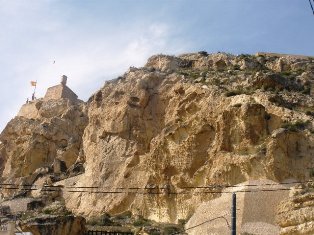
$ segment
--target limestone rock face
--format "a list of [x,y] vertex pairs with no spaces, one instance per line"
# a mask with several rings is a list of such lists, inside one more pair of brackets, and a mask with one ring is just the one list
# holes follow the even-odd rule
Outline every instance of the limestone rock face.
[[[63,183],[68,186],[82,187],[86,186],[101,187],[93,193],[64,193],[67,205],[76,213],[82,213],[91,216],[106,212],[117,214],[127,211],[160,221],[171,222],[190,216],[198,204],[217,196],[211,194],[195,193],[197,189],[186,189],[211,184],[235,184],[253,179],[266,178],[279,182],[291,178],[302,180],[309,179],[310,175],[307,166],[313,164],[314,139],[311,130],[314,118],[304,113],[306,109],[313,109],[313,97],[298,91],[290,91],[289,86],[280,86],[276,92],[273,84],[268,86],[274,89],[256,87],[252,82],[255,78],[256,70],[260,71],[260,76],[267,77],[261,68],[266,68],[266,61],[272,64],[281,58],[269,59],[266,55],[262,58],[251,56],[234,56],[226,54],[205,55],[199,54],[186,54],[179,57],[165,56],[160,55],[150,58],[146,66],[138,69],[133,68],[122,77],[108,83],[91,97],[88,103],[88,111],[89,123],[84,132],[84,150],[86,157],[86,173],[74,179],[67,179]],[[270,98],[277,93],[285,103],[294,102],[294,110],[286,108]],[[274,70],[278,84],[298,84],[292,79],[288,81]],[[115,194],[95,192],[104,190],[112,190],[121,192]],[[312,60],[307,60],[305,70],[312,64]]]
[[[19,182],[28,183],[33,183],[34,177],[32,177],[37,171],[41,171],[41,176],[43,172],[40,169],[51,167],[55,159],[59,159],[65,162],[68,168],[75,163],[79,155],[82,143],[82,135],[88,120],[84,110],[86,106],[82,103],[73,104],[64,98],[59,100],[53,100],[45,101],[39,100],[23,106],[20,115],[11,120],[1,134],[0,139],[2,143],[0,147],[1,151],[1,172],[3,177],[13,183]],[[33,110],[34,106],[37,110],[37,113],[28,111],[27,109]],[[49,169],[45,172],[48,173]]]
[[[281,182],[287,179],[307,180],[312,177],[310,168],[314,168],[314,140],[313,133],[314,99],[311,94],[312,78],[309,74],[313,73],[314,63],[311,57],[297,58],[271,54],[236,56],[224,53],[210,54],[201,52],[181,55],[177,57],[160,55],[151,57],[143,68],[132,68],[121,77],[108,82],[85,103],[72,104],[63,100],[38,101],[31,106],[31,112],[23,107],[19,115],[9,123],[1,135],[0,158],[2,177],[7,180],[19,177],[26,177],[30,183],[43,181],[34,174],[43,171],[53,163],[56,158],[65,163],[67,168],[75,169],[74,162],[79,163],[82,174],[67,178],[52,177],[57,184],[64,186],[63,195],[67,208],[74,213],[92,217],[103,213],[118,214],[130,211],[132,214],[164,222],[173,222],[190,217],[201,203],[219,197],[219,194],[204,193],[199,187],[213,184],[232,185],[250,180],[265,179]],[[59,173],[61,168],[56,166],[55,173]],[[69,187],[77,189],[74,193]]]
[[280,235],[309,235],[314,233],[314,185],[311,181],[311,183],[303,184],[296,186],[291,190],[289,199],[282,201],[278,207],[277,221],[281,228]]

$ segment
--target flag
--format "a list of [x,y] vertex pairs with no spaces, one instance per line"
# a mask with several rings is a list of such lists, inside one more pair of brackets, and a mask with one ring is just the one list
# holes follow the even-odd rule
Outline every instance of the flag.
[[36,86],[37,84],[37,82],[33,81],[31,81],[31,86]]

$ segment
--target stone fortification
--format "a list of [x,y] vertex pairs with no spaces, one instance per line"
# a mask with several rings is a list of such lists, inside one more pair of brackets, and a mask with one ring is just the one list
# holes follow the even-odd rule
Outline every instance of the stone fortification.
[[70,88],[66,86],[67,82],[67,76],[63,75],[61,78],[61,84],[48,88],[48,89],[44,98],[44,100],[51,100],[60,99],[64,98],[70,100],[71,102],[75,102],[78,101],[78,97]]
[[[49,113],[48,116],[52,116],[57,115],[63,112],[67,102],[75,104],[79,102],[78,97],[70,88],[66,86],[67,78],[64,74],[61,78],[61,84],[48,88],[44,98],[42,99],[36,99],[28,102],[22,106],[17,116],[32,119],[40,118],[43,115],[45,118],[47,116],[47,112]],[[46,114],[43,114],[43,109]]]
[[61,84],[55,86],[48,88],[48,89],[44,98],[44,100],[58,99],[65,98],[69,99],[70,101],[75,102],[77,101],[78,97],[70,88],[65,85]]

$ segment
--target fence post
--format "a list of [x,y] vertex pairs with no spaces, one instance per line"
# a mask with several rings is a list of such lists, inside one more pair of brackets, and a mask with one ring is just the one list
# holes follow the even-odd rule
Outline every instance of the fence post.
[[236,235],[236,193],[233,193],[232,196],[232,202],[231,221],[232,225],[231,223],[231,235]]

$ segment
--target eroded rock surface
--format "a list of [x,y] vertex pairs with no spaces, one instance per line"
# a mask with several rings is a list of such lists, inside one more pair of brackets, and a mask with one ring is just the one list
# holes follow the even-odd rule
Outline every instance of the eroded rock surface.
[[[313,124],[314,110],[313,86],[314,78],[314,60],[309,57],[298,57],[268,54],[235,56],[223,53],[209,54],[203,52],[180,55],[179,57],[159,55],[151,57],[143,68],[132,68],[121,77],[108,82],[85,103],[72,104],[63,100],[44,101],[39,100],[28,110],[22,110],[19,116],[12,120],[1,134],[0,156],[2,177],[7,182],[20,183],[27,182],[42,185],[50,179],[43,177],[50,174],[52,183],[64,186],[61,196],[65,199],[66,206],[74,213],[89,217],[107,213],[114,215],[129,211],[134,215],[164,222],[173,222],[190,217],[201,203],[219,196],[219,194],[207,194],[197,191],[196,187],[212,184],[237,184],[248,180],[267,179],[279,182],[292,178],[301,181],[309,180],[312,176],[314,149]],[[96,187],[80,190],[85,192],[70,192],[69,187]],[[59,178],[64,168],[63,161],[69,171]],[[120,193],[101,193],[101,191],[118,192]],[[79,169],[79,174],[75,174],[75,169]],[[51,167],[52,163],[59,164]]]
[[278,208],[277,222],[281,227],[280,235],[307,235],[314,234],[314,185],[313,181],[308,183],[299,185],[294,187],[291,191],[289,200],[285,200],[281,202]]
[[[297,80],[306,72],[312,73],[313,61],[309,59],[259,56],[234,56],[226,54],[203,55],[199,54],[187,54],[178,57],[158,55],[150,58],[144,68],[133,68],[121,77],[105,84],[105,86],[91,97],[88,103],[89,123],[84,132],[84,150],[86,157],[86,173],[75,179],[76,186],[93,186],[100,187],[99,191],[105,189],[116,190],[123,187],[121,194],[81,193],[64,193],[67,205],[77,213],[83,213],[89,216],[105,212],[116,214],[129,210],[133,213],[159,221],[174,221],[188,217],[202,201],[206,201],[216,196],[209,194],[193,194],[194,190],[185,188],[216,184],[235,184],[252,179],[266,178],[279,182],[290,178],[305,180],[310,178],[308,166],[313,166],[314,142],[312,131],[313,125],[313,118],[308,111],[313,109],[313,99],[306,86],[314,81],[308,79],[304,83]],[[291,67],[283,74],[274,69],[280,59]],[[297,69],[293,66],[299,60],[304,61],[304,67]],[[70,179],[63,183],[70,186],[74,181]],[[126,192],[127,188],[142,188],[136,191],[131,189]],[[258,78],[265,77],[259,80],[258,86],[254,82]],[[287,107],[281,103],[289,103],[292,107]],[[276,83],[268,83],[274,77]],[[273,99],[277,95],[282,99]],[[146,193],[142,195],[133,192]]]
[[[85,109],[85,104],[81,102],[77,103],[72,103],[65,99],[51,100],[47,101],[37,100],[23,106],[18,116],[11,120],[3,131],[0,136],[1,143],[0,147],[1,155],[1,173],[5,183],[10,183],[19,185],[32,184],[40,178],[54,171],[54,165],[60,161],[64,162],[66,168],[72,167],[80,156],[83,133],[88,120]],[[5,193],[10,195],[10,190],[6,190]],[[37,113],[32,110],[33,107],[36,107]],[[32,112],[29,113],[28,107]]]

